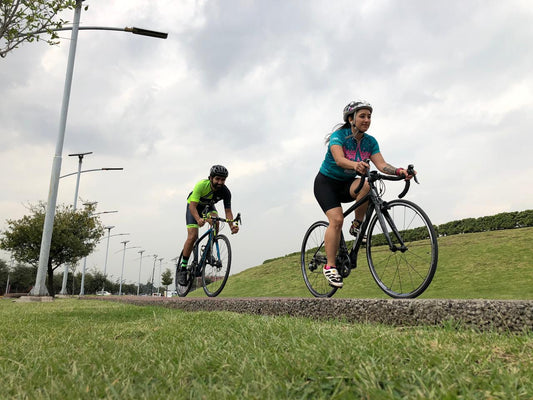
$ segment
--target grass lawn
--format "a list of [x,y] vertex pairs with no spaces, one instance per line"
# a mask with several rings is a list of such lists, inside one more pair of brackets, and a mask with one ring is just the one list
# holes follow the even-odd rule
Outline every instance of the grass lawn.
[[[531,246],[533,239],[533,228],[518,229],[466,234],[439,238],[439,258],[437,270],[432,283],[420,298],[474,299],[476,298],[529,300],[533,299],[533,260]],[[230,276],[227,285],[219,296],[224,297],[313,297],[305,285],[302,277],[299,252],[269,261],[261,265]],[[358,255],[358,266],[345,281],[344,287],[335,294],[334,298],[390,298],[378,288],[371,275],[367,265],[365,251]],[[187,296],[206,296],[201,287]]]
[[70,299],[59,299],[49,303],[19,303],[4,299],[0,301],[0,370],[2,399],[241,399],[350,399],[357,398],[380,399],[531,399],[533,395],[533,334],[482,333],[454,326],[398,328],[380,325],[352,324],[336,321],[314,321],[301,318],[242,315],[228,312],[189,312],[153,306],[142,307],[112,302]]

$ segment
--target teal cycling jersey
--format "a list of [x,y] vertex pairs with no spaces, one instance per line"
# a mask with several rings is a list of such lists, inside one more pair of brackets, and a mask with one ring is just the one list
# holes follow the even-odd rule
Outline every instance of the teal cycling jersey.
[[328,148],[325,158],[320,168],[320,172],[324,175],[330,178],[342,181],[353,179],[357,174],[355,170],[347,170],[337,165],[331,152],[331,146],[336,145],[340,145],[346,158],[352,161],[362,161],[370,158],[370,156],[380,152],[377,140],[372,136],[365,133],[358,143],[354,138],[351,129],[348,128],[344,129],[340,129],[332,133],[330,137]]
[[226,209],[231,209],[231,193],[229,189],[224,185],[219,190],[213,191],[210,180],[208,179],[203,179],[196,184],[193,190],[189,195],[187,199],[187,203],[189,204],[192,202],[198,203],[199,206],[211,205],[216,203],[221,200],[223,200],[225,210]]

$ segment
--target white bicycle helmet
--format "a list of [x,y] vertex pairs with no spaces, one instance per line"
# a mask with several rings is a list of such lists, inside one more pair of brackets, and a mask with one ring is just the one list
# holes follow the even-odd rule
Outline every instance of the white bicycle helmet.
[[371,105],[371,104],[365,101],[353,101],[346,105],[346,106],[343,111],[343,118],[344,122],[348,122],[348,117],[356,112],[361,109],[367,109],[371,111],[372,113],[373,109]]

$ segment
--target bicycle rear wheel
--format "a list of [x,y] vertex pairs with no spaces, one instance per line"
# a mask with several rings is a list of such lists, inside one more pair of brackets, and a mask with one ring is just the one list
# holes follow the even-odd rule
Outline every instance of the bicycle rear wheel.
[[[194,279],[192,268],[190,266],[187,272],[187,285],[180,285],[178,281],[178,274],[181,267],[182,259],[183,256],[181,252],[176,265],[175,282],[176,291],[179,297],[185,297],[189,292],[191,290]],[[191,266],[196,264],[193,256],[193,261],[191,264]],[[196,247],[191,254],[195,254]]]
[[329,224],[324,221],[318,221],[311,225],[304,237],[301,250],[301,267],[304,280],[307,287],[312,294],[316,297],[331,297],[337,290],[337,288],[330,286],[322,271],[327,261],[324,245],[324,238],[325,232]]
[[[438,249],[436,233],[427,215],[419,206],[407,200],[400,199],[389,202],[387,210],[383,211],[386,228],[395,247],[394,251],[390,249],[383,233],[383,229],[375,212],[369,224],[366,250],[368,263],[372,276],[380,288],[388,295],[394,298],[414,298],[423,293],[432,281],[437,267],[438,257]],[[393,233],[392,224],[396,227],[405,245],[402,250],[398,237]]]
[[211,254],[208,254],[206,258],[206,263],[202,273],[202,283],[204,291],[209,297],[215,297],[222,291],[228,279],[231,263],[231,248],[229,240],[225,235],[217,235],[212,246]]

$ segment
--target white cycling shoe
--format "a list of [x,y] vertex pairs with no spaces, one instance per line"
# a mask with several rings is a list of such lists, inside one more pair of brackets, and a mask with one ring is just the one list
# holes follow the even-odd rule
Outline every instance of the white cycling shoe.
[[323,268],[323,273],[326,278],[331,286],[340,288],[343,287],[343,281],[337,270],[334,266],[327,266]]

